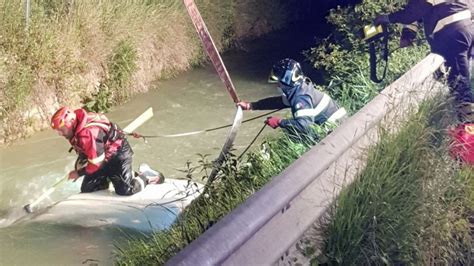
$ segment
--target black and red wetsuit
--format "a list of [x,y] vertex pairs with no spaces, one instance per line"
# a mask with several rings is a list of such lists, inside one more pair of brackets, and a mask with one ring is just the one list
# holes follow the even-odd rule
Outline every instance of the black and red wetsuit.
[[91,192],[108,188],[109,180],[113,183],[116,193],[120,195],[129,195],[133,194],[131,182],[133,177],[132,164],[132,160],[133,152],[127,140],[113,125],[103,114],[92,113],[88,113],[83,109],[78,109],[74,111],[76,115],[77,123],[74,129],[74,136],[70,139],[70,143],[81,158],[87,159],[86,166],[78,170],[79,176],[85,175],[81,188],[81,192]]

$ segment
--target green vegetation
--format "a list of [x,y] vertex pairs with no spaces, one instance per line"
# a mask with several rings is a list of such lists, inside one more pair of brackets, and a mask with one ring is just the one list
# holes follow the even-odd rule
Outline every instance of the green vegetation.
[[112,53],[108,60],[108,64],[109,74],[105,81],[99,85],[99,91],[91,96],[90,98],[88,97],[84,100],[85,106],[88,110],[98,112],[106,112],[111,106],[125,102],[130,98],[131,91],[128,89],[130,85],[132,76],[137,67],[136,63],[137,59],[137,52],[135,48],[129,40],[124,40],[119,42],[112,52]]
[[395,135],[387,129],[380,129],[380,142],[368,152],[367,165],[354,182],[340,194],[324,226],[326,230],[323,236],[323,246],[320,256],[315,260],[319,263],[350,265],[374,265],[387,264],[416,265],[439,264],[444,265],[469,264],[466,252],[471,246],[467,217],[469,210],[469,193],[473,193],[468,184],[474,179],[474,172],[468,168],[460,170],[458,164],[447,155],[444,130],[452,119],[440,105],[432,102],[421,107],[420,111],[411,116],[408,123]]
[[[300,156],[312,146],[293,142],[284,135],[268,139],[263,144],[264,149],[247,155],[245,161],[237,160],[235,155],[231,154],[226,162],[221,168],[215,181],[207,185],[207,191],[206,196],[201,196],[192,202],[178,218],[177,222],[168,230],[158,232],[146,239],[131,239],[128,246],[119,248],[117,263],[121,265],[161,265],[204,232],[207,228],[211,226],[244,201],[251,195]],[[205,182],[210,171],[210,165],[205,156],[201,156],[198,166],[188,165],[187,178],[196,180],[196,175],[201,175]]]
[[[50,116],[58,104],[76,107],[83,105],[92,110],[106,112],[111,106],[122,104],[135,94],[147,91],[152,81],[172,77],[176,74],[206,61],[199,39],[181,1],[172,0],[156,1],[145,0],[127,1],[99,0],[93,1],[50,0],[31,1],[31,11],[28,28],[26,24],[24,5],[22,1],[0,0],[0,102],[0,117],[3,123],[3,133],[0,142],[8,142],[30,131],[25,120],[41,120],[43,128],[49,124],[46,118]],[[264,0],[256,4],[251,0],[237,1],[231,0],[217,1],[197,0],[196,2],[219,49],[227,49],[243,38],[253,38],[286,25],[285,1]],[[25,117],[32,108],[38,111],[35,117]]]

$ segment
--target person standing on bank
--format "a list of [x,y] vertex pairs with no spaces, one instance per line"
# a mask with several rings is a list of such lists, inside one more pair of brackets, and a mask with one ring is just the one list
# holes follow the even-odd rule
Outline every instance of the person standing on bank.
[[311,126],[315,124],[320,125],[328,121],[334,123],[346,116],[346,110],[340,106],[326,94],[317,90],[311,80],[305,76],[299,63],[292,59],[286,58],[273,65],[268,81],[271,83],[277,83],[277,88],[281,92],[281,96],[270,97],[254,102],[250,102],[242,101],[236,104],[244,110],[270,110],[286,108],[291,108],[292,114],[292,118],[286,119],[282,119],[276,116],[270,117],[266,119],[265,123],[274,129],[280,127],[293,139],[308,140],[314,143],[317,137]]
[[92,112],[88,113],[83,109],[72,110],[67,107],[62,107],[51,117],[51,127],[61,136],[65,137],[69,142],[78,155],[75,170],[70,171],[68,175],[68,179],[75,180],[84,175],[84,177],[81,187],[81,193],[92,192],[108,188],[110,180],[113,184],[117,195],[131,195],[143,190],[148,183],[159,183],[159,181],[153,180],[140,176],[134,177],[132,169],[132,161],[133,151],[124,135],[115,123],[110,122],[105,115]]
[[[446,65],[450,70],[448,77],[448,84],[454,97],[457,114],[462,123],[472,121],[474,117],[474,101],[471,89],[470,78],[470,62],[474,54],[473,41],[474,43],[474,26],[472,20],[473,0],[409,0],[404,8],[396,12],[390,14],[378,15],[374,21],[375,25],[394,23],[400,23],[408,25],[412,25],[418,21],[422,21],[424,25],[424,31],[432,52],[441,55],[446,60]],[[414,35],[413,31],[409,30],[410,26],[403,29],[400,43],[402,47],[406,47]]]

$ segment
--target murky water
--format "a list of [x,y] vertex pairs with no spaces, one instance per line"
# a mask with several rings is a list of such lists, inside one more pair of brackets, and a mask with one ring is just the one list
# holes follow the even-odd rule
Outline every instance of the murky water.
[[[12,146],[0,148],[0,265],[107,265],[113,263],[112,257],[113,245],[123,241],[124,234],[117,229],[85,228],[74,226],[39,224],[10,225],[12,221],[25,214],[21,207],[39,196],[72,168],[76,156],[67,152],[69,147],[66,141],[51,130],[46,130],[35,135]],[[189,132],[214,128],[232,123],[236,110],[234,104],[211,65],[181,74],[171,80],[157,82],[150,92],[136,97],[130,102],[111,111],[107,116],[123,127],[149,107],[154,108],[154,117],[136,131],[144,135],[165,135]],[[304,40],[302,35],[294,36],[295,32],[269,36],[257,42],[246,44],[249,51],[228,53],[223,57],[240,99],[255,100],[276,94],[275,86],[265,83],[272,63],[279,59],[290,56],[298,60],[303,57],[297,53],[313,38],[311,34]],[[146,143],[140,139],[129,139],[135,152],[134,163],[136,168],[142,161],[161,171],[168,177],[180,178],[184,176],[185,164],[189,161],[196,165],[199,158],[198,154],[209,154],[208,160],[215,159],[221,148],[227,135],[229,128],[210,132],[177,138],[149,138]],[[236,154],[240,154],[256,135],[263,125],[264,117],[242,124],[235,142]],[[42,205],[48,205],[65,198],[79,191],[80,182],[69,182],[59,188]],[[266,112],[244,112],[244,120],[260,115]],[[266,128],[259,140],[264,135],[273,133],[272,129]],[[201,175],[197,172],[194,177],[199,180]]]

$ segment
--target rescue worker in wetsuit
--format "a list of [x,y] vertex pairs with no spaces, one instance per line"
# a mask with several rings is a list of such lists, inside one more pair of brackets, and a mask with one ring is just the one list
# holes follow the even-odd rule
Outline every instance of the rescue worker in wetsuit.
[[134,177],[132,170],[132,160],[133,152],[126,138],[117,125],[109,121],[105,115],[94,113],[89,113],[82,109],[72,110],[67,107],[62,107],[51,117],[51,127],[60,135],[66,138],[79,156],[76,162],[76,169],[69,172],[68,177],[71,180],[75,180],[84,175],[84,177],[81,187],[81,192],[91,192],[108,188],[110,180],[113,184],[117,195],[131,195],[143,190],[148,183],[148,179],[143,177]]
[[402,23],[410,26],[403,28],[401,39],[401,46],[405,47],[414,36],[413,31],[416,27],[412,24],[418,21],[423,21],[425,34],[431,48],[431,51],[444,57],[446,65],[450,70],[448,77],[448,84],[454,97],[456,107],[456,111],[461,122],[465,122],[474,121],[474,101],[471,89],[470,78],[471,73],[470,64],[474,54],[474,26],[472,20],[473,0],[409,0],[404,8],[396,12],[386,15],[378,15],[375,19],[374,24]]
[[286,58],[273,65],[268,81],[271,83],[277,83],[278,89],[282,94],[281,96],[270,97],[254,102],[248,102],[242,101],[237,104],[244,110],[268,110],[286,108],[290,107],[292,112],[292,118],[286,119],[282,119],[276,116],[267,118],[265,123],[274,129],[278,127],[282,128],[293,139],[313,142],[318,139],[311,125],[317,124],[320,125],[327,121],[332,122],[336,122],[346,116],[346,110],[340,106],[326,94],[315,89],[314,85],[310,79],[305,76],[299,63],[292,59]]

